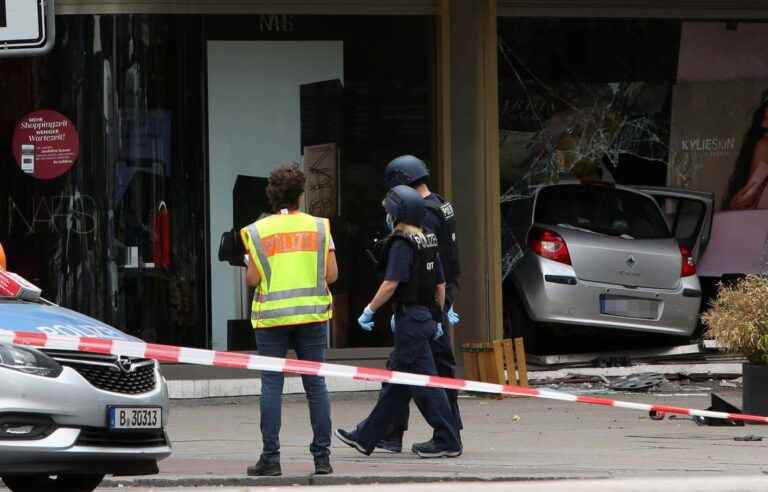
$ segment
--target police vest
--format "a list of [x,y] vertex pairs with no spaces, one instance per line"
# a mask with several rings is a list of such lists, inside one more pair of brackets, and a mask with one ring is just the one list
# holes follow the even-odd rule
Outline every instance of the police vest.
[[439,229],[434,231],[437,234],[439,242],[439,249],[446,281],[448,284],[457,283],[460,275],[459,250],[456,235],[456,221],[454,209],[451,203],[442,198],[439,194],[433,193],[431,195],[434,199],[425,199],[427,208],[427,212],[436,216],[440,224]]
[[328,321],[332,316],[332,297],[326,283],[326,264],[330,243],[330,226],[328,220],[301,213],[273,215],[257,221],[241,230],[241,236],[251,259],[258,270],[260,281],[254,295],[251,318],[253,327],[257,329]]
[[393,301],[399,305],[418,305],[433,308],[437,305],[436,298],[438,250],[438,241],[436,235],[426,230],[423,237],[405,234],[397,229],[387,240],[383,249],[381,265],[385,268],[390,249],[396,241],[405,241],[412,249],[414,253],[409,280],[405,282],[400,282],[393,296]]

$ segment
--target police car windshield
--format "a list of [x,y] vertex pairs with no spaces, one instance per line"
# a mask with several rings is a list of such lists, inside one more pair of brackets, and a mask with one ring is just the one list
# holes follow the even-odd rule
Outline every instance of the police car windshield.
[[666,223],[653,199],[641,194],[611,187],[588,185],[558,185],[541,188],[536,201],[535,221],[542,225],[564,226],[579,230],[629,239],[666,239],[672,236]]

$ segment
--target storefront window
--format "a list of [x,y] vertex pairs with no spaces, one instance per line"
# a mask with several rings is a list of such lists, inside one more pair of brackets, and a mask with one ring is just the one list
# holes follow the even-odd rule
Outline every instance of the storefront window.
[[[78,133],[79,155],[67,171],[46,174],[40,150],[27,145],[28,155],[15,157],[10,145],[0,146],[0,212],[4,218],[0,237],[8,256],[9,267],[40,285],[48,299],[105,321],[145,340],[205,347],[208,343],[205,318],[205,223],[202,82],[199,19],[192,17],[126,16],[70,16],[58,18],[56,50],[44,57],[0,62],[2,102],[0,106],[0,141],[12,143],[15,130],[31,122],[42,126],[40,141],[45,142],[45,130],[64,121]],[[76,326],[60,326],[62,334],[79,334]]]
[[[502,19],[499,25],[500,119],[501,131],[504,276],[510,278],[522,256],[531,214],[533,186],[562,182],[591,180],[632,186],[654,197],[679,245],[692,256],[704,293],[703,309],[723,277],[768,273],[768,70],[768,24],[764,22],[718,21],[575,19]],[[505,310],[520,295],[507,281],[505,285]]]
[[[381,205],[385,192],[382,173],[388,161],[401,154],[417,154],[437,168],[432,158],[434,146],[434,18],[416,16],[216,16],[206,17],[209,125],[211,217],[211,248],[217,248],[220,234],[234,225],[241,228],[269,210],[263,199],[266,175],[283,160],[300,162],[308,176],[305,210],[331,219],[341,276],[332,289],[335,301],[330,340],[332,348],[389,346],[392,342],[387,310],[381,310],[374,333],[363,333],[355,322],[381,281],[372,257],[376,237],[383,233],[384,215]],[[244,349],[253,339],[249,325],[250,299],[244,292],[242,272],[213,258],[211,263],[214,346],[222,347],[236,336]]]
[[416,154],[431,164],[437,182],[434,154],[434,19],[430,17],[249,15],[241,16],[77,15],[57,18],[57,48],[48,56],[0,62],[0,88],[5,96],[0,111],[0,141],[12,143],[15,129],[25,122],[55,126],[64,121],[78,136],[79,152],[70,167],[48,174],[28,142],[0,147],[0,213],[7,218],[0,233],[11,267],[40,285],[49,299],[112,324],[147,341],[225,349],[253,349],[248,290],[241,270],[217,259],[221,233],[248,224],[266,212],[265,178],[273,167],[287,160],[301,163],[309,177],[305,208],[308,212],[331,218],[341,277],[333,289],[335,314],[330,338],[333,348],[391,345],[387,312],[380,313],[374,334],[361,333],[355,321],[380,281],[371,254],[385,224],[381,203],[384,194],[383,169],[396,155]]
[[521,256],[525,236],[519,233],[519,223],[530,209],[530,196],[533,186],[555,183],[566,178],[585,177],[638,185],[665,185],[669,154],[670,106],[677,61],[676,49],[680,36],[680,22],[659,20],[637,21],[586,19],[534,19],[504,18],[499,20],[500,115],[503,242],[503,276],[507,276]]

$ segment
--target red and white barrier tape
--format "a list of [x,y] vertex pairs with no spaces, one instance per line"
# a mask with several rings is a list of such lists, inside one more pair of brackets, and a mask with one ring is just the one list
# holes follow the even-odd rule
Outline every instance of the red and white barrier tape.
[[495,394],[523,396],[614,407],[658,414],[675,414],[760,423],[768,423],[768,417],[659,405],[628,402],[587,396],[579,396],[553,390],[494,384],[385,370],[290,359],[284,359],[239,353],[197,349],[174,346],[96,338],[49,335],[40,333],[0,332],[0,343],[32,346],[44,349],[66,350],[154,359],[165,362],[311,375],[359,380],[383,382],[413,386],[449,389]]

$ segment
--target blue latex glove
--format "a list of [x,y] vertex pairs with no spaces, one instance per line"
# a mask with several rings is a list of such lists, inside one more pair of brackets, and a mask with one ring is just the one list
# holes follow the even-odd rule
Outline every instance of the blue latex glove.
[[452,306],[447,313],[447,317],[451,325],[453,326],[457,325],[460,321],[460,316],[453,310]]
[[390,321],[390,328],[392,333],[394,333],[396,332],[396,328],[395,315],[393,314]]
[[373,319],[375,312],[367,305],[362,314],[358,319],[358,323],[363,330],[369,332],[373,330],[374,324]]
[[434,338],[436,340],[443,336],[444,334],[443,328],[442,327],[442,323],[437,323],[436,328],[436,330]]

